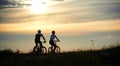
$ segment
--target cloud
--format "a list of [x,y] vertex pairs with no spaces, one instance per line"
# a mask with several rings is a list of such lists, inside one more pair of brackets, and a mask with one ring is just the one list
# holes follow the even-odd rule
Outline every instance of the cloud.
[[[120,1],[118,0],[112,1],[114,0],[91,0],[89,3],[88,0],[76,0],[78,1],[74,0],[67,1],[69,0],[65,1],[64,1],[60,3],[53,4],[52,6],[48,6],[48,10],[51,10],[51,12],[44,14],[39,14],[35,15],[31,14],[32,13],[28,10],[27,12],[27,9],[21,9],[23,8],[19,9],[18,8],[14,9],[7,9],[0,11],[0,13],[3,13],[7,15],[2,15],[0,21],[0,23],[15,23],[30,22],[37,21],[41,22],[41,21],[53,23],[60,24],[77,23],[85,22],[100,21],[109,20],[120,19]],[[4,3],[4,1],[2,0],[0,0],[0,1]],[[5,0],[5,3],[7,1],[9,0]],[[22,15],[23,14],[25,15]]]
[[0,0],[0,5],[6,5],[13,4],[10,0]]
[[0,9],[11,8],[19,8],[25,6],[30,6],[31,4],[25,2],[30,0],[0,0]]
[[113,38],[113,36],[109,35],[105,37],[109,39]]
[[22,23],[16,24],[18,23],[14,24],[1,24],[0,27],[0,29],[1,27],[0,32],[11,32],[26,33],[32,33],[39,29],[43,30],[44,31],[46,32],[44,33],[48,33],[52,30],[56,30],[56,31],[60,33],[58,34],[65,35],[79,35],[92,33],[99,32],[107,32],[114,31],[112,32],[116,31],[120,31],[120,25],[119,27],[120,22],[119,22],[120,20],[109,20],[107,21],[97,21],[93,22],[77,23],[61,24],[56,25],[56,24],[47,23],[47,24],[43,22],[34,22],[28,23],[30,22],[26,23]]
[[[119,8],[120,4],[120,1],[115,2],[117,1],[108,1],[110,0],[103,1],[105,0],[100,1],[96,0],[98,1],[94,0],[91,0],[91,2],[86,2],[89,0],[82,1],[78,0],[80,1],[73,1],[69,2],[69,4],[64,3],[66,4],[60,4],[59,3],[59,7],[61,8],[65,8],[64,5],[65,7],[66,5],[66,9],[69,9],[65,11],[68,12],[68,13],[72,11],[72,15],[74,16],[71,17],[71,14],[70,16],[71,18],[68,18],[71,19],[72,18],[73,20],[77,20],[79,22],[94,21],[104,20],[115,19],[120,19],[120,6]],[[81,14],[85,14],[83,15],[81,17]],[[62,5],[61,7],[60,5],[61,5]]]
[[11,8],[15,6],[16,4],[17,6],[17,0],[16,2],[12,0],[0,0],[0,6],[1,10],[3,8]]

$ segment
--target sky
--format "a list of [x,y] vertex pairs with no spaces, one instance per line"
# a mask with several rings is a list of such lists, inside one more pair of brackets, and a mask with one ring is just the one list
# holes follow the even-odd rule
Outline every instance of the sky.
[[[12,49],[14,50],[18,49],[23,52],[27,52],[32,50],[35,45],[34,41],[35,35],[39,29],[41,30],[47,41],[48,42],[42,45],[46,46],[47,48],[51,45],[49,45],[49,40],[51,33],[52,30],[56,30],[56,34],[61,41],[57,44],[61,47],[62,51],[70,51],[77,50],[100,49],[104,47],[109,47],[116,44],[118,42],[120,42],[120,0],[15,0],[17,1],[9,0],[0,0],[0,50],[8,49]],[[93,40],[93,45],[91,40]]]

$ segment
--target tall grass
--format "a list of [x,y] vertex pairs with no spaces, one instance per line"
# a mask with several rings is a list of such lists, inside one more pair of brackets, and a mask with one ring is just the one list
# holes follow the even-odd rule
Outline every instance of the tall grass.
[[120,61],[120,45],[116,46],[112,46],[114,47],[105,48],[100,50],[91,50],[81,51],[65,52],[57,54],[51,54],[35,55],[30,54],[32,53],[27,53],[25,54],[13,51],[9,49],[8,50],[4,50],[0,51],[0,66],[120,66],[119,59]]

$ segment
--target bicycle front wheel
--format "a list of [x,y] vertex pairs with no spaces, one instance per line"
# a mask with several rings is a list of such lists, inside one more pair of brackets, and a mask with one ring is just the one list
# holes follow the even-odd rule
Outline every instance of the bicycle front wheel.
[[51,53],[53,51],[51,46],[50,48],[49,46],[48,51],[48,53]]
[[60,47],[56,47],[55,52],[56,53],[60,53]]
[[44,53],[42,54],[47,53],[47,51],[46,47],[42,47],[41,49],[41,53]]

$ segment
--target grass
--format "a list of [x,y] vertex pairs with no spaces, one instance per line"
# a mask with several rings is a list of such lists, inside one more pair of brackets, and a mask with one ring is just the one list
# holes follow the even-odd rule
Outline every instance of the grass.
[[33,55],[30,53],[22,54],[24,53],[19,53],[19,51],[17,51],[15,52],[9,49],[0,51],[0,66],[120,66],[119,59],[120,61],[120,45],[117,46],[108,48],[106,48],[99,50],[95,50],[79,51],[65,52],[57,54],[49,54],[37,55]]

